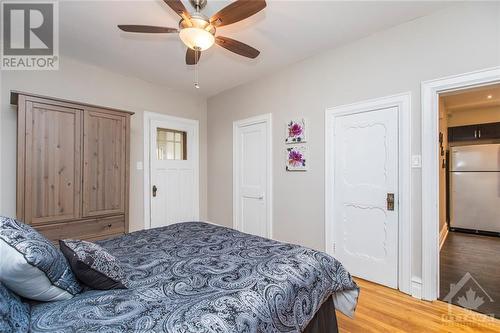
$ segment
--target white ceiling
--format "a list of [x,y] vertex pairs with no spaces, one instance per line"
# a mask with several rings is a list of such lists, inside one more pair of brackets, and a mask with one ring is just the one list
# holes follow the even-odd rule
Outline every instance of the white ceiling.
[[[268,0],[267,8],[251,18],[229,26],[218,29],[217,34],[237,39],[261,50],[261,55],[254,60],[237,56],[222,48],[215,46],[203,53],[199,65],[200,84],[201,88],[198,93],[209,96],[280,69],[288,65],[318,53],[361,38],[382,30],[431,13],[451,4],[447,2],[419,1],[379,2],[290,1]],[[127,75],[186,92],[194,92],[194,70],[185,64],[185,48],[176,34],[151,35],[123,33],[118,30],[117,24],[140,24],[176,27],[180,18],[161,0],[123,1],[70,1],[60,2],[60,52],[65,55]],[[208,0],[208,4],[203,13],[209,16],[231,2]],[[183,1],[188,10],[192,9],[187,1]]]

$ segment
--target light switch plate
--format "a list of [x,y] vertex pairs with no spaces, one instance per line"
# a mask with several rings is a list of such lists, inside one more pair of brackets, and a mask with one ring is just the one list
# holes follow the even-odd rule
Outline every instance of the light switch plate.
[[138,161],[137,163],[136,161],[136,169],[139,170],[143,170],[143,163],[142,161]]
[[421,155],[412,155],[412,168],[421,168],[422,166]]

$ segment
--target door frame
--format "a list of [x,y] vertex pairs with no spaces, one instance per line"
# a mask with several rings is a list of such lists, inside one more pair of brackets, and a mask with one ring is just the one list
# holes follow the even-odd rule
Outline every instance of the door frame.
[[267,227],[268,233],[266,237],[271,239],[273,235],[273,197],[272,186],[273,182],[272,153],[272,113],[268,113],[249,118],[238,120],[233,122],[233,228],[237,230],[241,231],[241,223],[239,220],[239,199],[237,194],[240,192],[239,181],[240,171],[237,156],[238,147],[237,142],[237,130],[241,127],[262,123],[266,123],[267,137],[267,149],[266,153],[267,159],[267,168],[266,194],[267,216]]
[[396,107],[398,111],[398,149],[399,153],[398,168],[399,213],[398,224],[398,290],[416,297],[420,297],[419,283],[412,277],[412,227],[411,202],[411,92],[367,100],[350,104],[327,108],[325,114],[325,249],[328,254],[334,255],[332,248],[335,222],[333,208],[330,203],[334,202],[334,169],[335,165],[334,160],[334,129],[333,124],[336,117],[373,111],[387,108]]
[[422,122],[422,241],[422,298],[431,301],[436,300],[439,294],[439,176],[438,164],[439,158],[438,146],[439,124],[439,94],[492,84],[500,83],[500,66],[481,70],[422,82],[421,87]]
[[143,151],[144,157],[143,161],[144,199],[144,229],[151,229],[151,223],[151,158],[150,154],[151,148],[151,125],[153,121],[160,121],[165,123],[167,128],[175,129],[180,124],[185,127],[190,127],[193,131],[193,136],[192,140],[193,148],[193,156],[194,173],[195,177],[194,181],[195,219],[199,221],[200,201],[200,192],[199,179],[200,175],[199,156],[199,120],[177,117],[159,113],[145,111],[143,117]]

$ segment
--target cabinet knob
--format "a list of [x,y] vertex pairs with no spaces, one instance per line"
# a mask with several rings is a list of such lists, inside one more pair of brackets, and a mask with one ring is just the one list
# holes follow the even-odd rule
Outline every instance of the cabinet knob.
[[107,227],[110,228],[112,227],[112,224],[108,224]]

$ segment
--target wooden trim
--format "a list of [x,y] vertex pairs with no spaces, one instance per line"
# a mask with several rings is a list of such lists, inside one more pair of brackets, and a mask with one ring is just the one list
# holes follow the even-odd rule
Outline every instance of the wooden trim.
[[117,117],[130,117],[131,115],[129,112],[125,111],[116,110],[112,109],[99,107],[95,106],[91,106],[83,105],[84,108],[86,112],[91,112],[89,113],[95,112],[101,114],[102,114],[103,117],[107,117],[111,119],[115,119]]
[[30,100],[41,99],[46,103],[48,99],[57,102],[57,105],[61,105],[63,103],[70,105],[71,108],[79,107],[81,108],[82,106],[90,108],[105,109],[105,110],[117,112],[121,114],[126,113],[132,115],[135,113],[131,111],[122,110],[114,108],[95,105],[81,102],[77,102],[59,98],[45,96],[37,94],[29,93],[15,90],[11,90],[10,100],[10,104],[15,105],[19,105],[21,95],[22,96],[27,96]]
[[421,192],[422,198],[422,297],[427,300],[436,300],[439,293],[439,186],[439,170],[438,166],[439,156],[438,146],[439,122],[439,114],[438,103],[440,94],[493,84],[500,83],[500,67],[494,67],[488,69],[422,82],[421,87],[422,124],[421,128],[422,150],[422,188]]
[[449,232],[447,223],[445,223],[442,228],[439,235],[439,249],[441,250],[445,242]]
[[18,109],[17,130],[17,179],[16,202],[16,214],[18,219],[24,222],[25,218],[24,214],[25,208],[24,209],[25,192],[25,179],[26,175],[25,170],[26,146],[26,102],[24,96],[20,96],[19,99]]
[[335,117],[344,115],[371,111],[382,108],[394,107],[398,109],[398,119],[399,152],[398,169],[399,215],[398,222],[399,226],[398,239],[398,289],[417,298],[420,296],[412,291],[412,263],[413,259],[412,246],[412,231],[413,227],[411,215],[412,208],[411,191],[411,92],[406,93],[374,99],[326,109],[325,114],[325,249],[327,253],[333,254],[333,211],[331,205],[334,198],[334,174],[333,170],[334,164],[332,149],[334,141],[333,121]]
[[130,232],[129,223],[129,211],[130,205],[129,207],[130,201],[129,203],[130,197],[130,134],[131,136],[130,129],[130,116],[127,116],[125,121],[126,123],[126,134],[125,143],[126,147],[125,156],[125,198],[125,233]]

